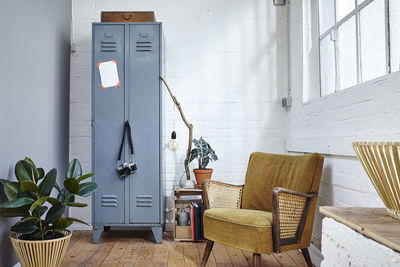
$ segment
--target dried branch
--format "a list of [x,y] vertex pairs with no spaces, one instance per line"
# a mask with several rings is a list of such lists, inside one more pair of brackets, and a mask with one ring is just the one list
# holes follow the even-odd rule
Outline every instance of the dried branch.
[[184,164],[186,175],[187,180],[190,180],[189,162],[192,146],[192,141],[193,125],[191,124],[187,121],[180,104],[179,102],[173,94],[170,88],[165,80],[161,75],[160,78],[165,85],[168,90],[169,94],[180,113],[182,119],[186,126],[188,127],[189,131],[189,139],[188,146],[186,154],[186,158],[184,162]]

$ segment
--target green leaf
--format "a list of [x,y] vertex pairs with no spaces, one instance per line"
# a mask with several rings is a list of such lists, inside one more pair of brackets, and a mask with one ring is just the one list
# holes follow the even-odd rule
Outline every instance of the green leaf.
[[82,176],[82,170],[80,162],[76,159],[73,159],[68,165],[67,169],[66,170],[66,178],[75,178],[75,179],[81,176]]
[[34,201],[33,199],[25,197],[21,198],[7,202],[0,204],[0,208],[15,208],[23,206],[29,204],[33,203]]
[[202,159],[202,167],[205,168],[206,168],[210,160],[210,158],[208,157],[206,157]]
[[10,230],[14,232],[25,234],[29,234],[35,232],[37,229],[38,231],[38,226],[34,223],[31,221],[25,221],[27,222],[17,223],[12,226]]
[[0,212],[0,216],[5,217],[26,217],[30,215],[29,212],[29,206],[31,205],[27,205],[16,208],[5,208]]
[[48,199],[50,197],[45,196],[47,197],[43,197],[35,201],[30,208],[30,211],[33,212],[37,207],[41,207]]
[[74,203],[75,201],[75,195],[71,195],[67,200],[66,202],[70,203]]
[[72,222],[76,222],[84,224],[89,226],[89,224],[83,221],[76,218],[68,217],[65,218],[65,219]]
[[33,192],[38,192],[39,189],[36,184],[30,181],[24,181],[20,183],[20,187],[22,192],[30,191]]
[[196,145],[194,146],[198,146],[199,142],[195,137],[192,142]]
[[35,223],[35,222],[39,221],[39,218],[37,217],[26,217],[28,218],[21,219],[21,220],[17,222],[17,224],[22,223],[27,221],[31,221]]
[[48,197],[47,201],[51,204],[54,205],[61,203],[58,199],[52,197]]
[[4,186],[4,191],[8,199],[9,200],[13,200],[17,199],[18,195],[19,183],[17,182],[7,182]]
[[32,213],[32,215],[37,216],[35,217],[40,217],[45,214],[48,209],[48,207],[46,206],[40,206],[42,207],[37,207]]
[[65,218],[58,218],[53,224],[53,229],[55,230],[59,230],[57,231],[63,230],[70,226],[73,222],[74,221],[68,220]]
[[77,180],[79,181],[77,182],[80,182],[86,179],[94,176],[94,173],[88,173],[84,175],[79,177]]
[[30,162],[25,160],[21,160],[17,162],[15,166],[15,174],[19,182],[26,181],[36,182],[33,178],[34,175],[35,179],[38,179],[39,175],[39,173],[35,166]]
[[60,203],[55,205],[50,208],[46,215],[45,221],[48,223],[53,223],[59,218],[60,218],[65,211],[66,209],[66,205],[62,203]]
[[0,183],[4,185],[8,182],[10,181],[5,179],[0,179]]
[[43,178],[44,178],[45,172],[43,168],[39,168],[37,169],[39,174],[38,180],[39,180]]
[[65,197],[66,197],[67,192],[68,193],[66,189],[65,188],[61,189],[61,190],[57,197],[58,200],[63,202]]
[[192,149],[190,156],[189,162],[191,162],[196,158],[198,157],[198,153],[197,149]]
[[24,160],[30,162],[36,169],[36,166],[34,162],[33,162],[31,158],[27,157],[26,156]]
[[70,193],[74,194],[78,194],[80,186],[78,182],[75,178],[69,178],[64,181],[64,186]]
[[218,159],[218,158],[215,152],[211,147],[209,144],[207,144],[209,151],[210,154],[213,161],[219,160]]
[[54,186],[59,193],[61,193],[61,190],[57,182],[56,182]]
[[98,186],[96,183],[92,182],[86,182],[88,183],[84,183],[80,184],[80,188],[78,194],[80,196],[81,196],[85,197],[90,195],[94,193],[96,190]]
[[49,196],[51,192],[53,187],[55,186],[57,174],[57,170],[54,168],[53,168],[46,174],[43,180],[40,184],[39,187],[39,194],[41,197],[44,196]]
[[197,151],[198,149],[198,154],[200,158],[205,158],[207,156],[208,152],[208,148],[207,144],[208,145],[206,141],[201,137],[200,138],[197,144],[196,145]]
[[88,205],[84,203],[66,203],[67,206],[72,207],[85,207]]

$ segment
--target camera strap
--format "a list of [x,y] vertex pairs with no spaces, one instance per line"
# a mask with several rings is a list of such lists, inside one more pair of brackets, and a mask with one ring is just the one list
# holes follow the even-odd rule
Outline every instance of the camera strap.
[[121,159],[123,147],[124,145],[125,135],[126,131],[128,135],[128,139],[131,153],[133,159],[134,151],[133,144],[132,140],[131,131],[131,128],[129,122],[130,121],[126,121],[124,127],[122,139],[119,152],[118,161],[118,163]]

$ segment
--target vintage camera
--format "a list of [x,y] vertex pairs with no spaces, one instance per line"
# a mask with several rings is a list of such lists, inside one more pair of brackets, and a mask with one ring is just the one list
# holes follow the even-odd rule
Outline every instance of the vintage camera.
[[136,172],[137,168],[136,164],[134,162],[130,162],[130,163],[125,162],[123,165],[117,168],[118,173],[120,177],[124,177],[128,175]]

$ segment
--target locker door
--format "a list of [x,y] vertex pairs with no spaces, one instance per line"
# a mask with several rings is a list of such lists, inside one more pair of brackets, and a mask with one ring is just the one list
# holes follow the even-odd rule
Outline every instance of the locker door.
[[130,188],[130,223],[160,223],[160,169],[159,165],[160,157],[160,97],[159,74],[160,68],[160,42],[159,38],[160,30],[160,25],[156,24],[136,24],[130,25],[129,32],[129,42],[130,46],[129,67],[130,82],[129,86],[130,98],[129,116],[132,127],[133,142],[135,147],[135,157],[138,169],[136,173],[129,178]]
[[[94,158],[92,162],[95,175],[95,180],[98,186],[94,199],[94,223],[100,224],[105,223],[124,223],[124,179],[119,177],[116,172],[118,152],[122,136],[123,127],[125,119],[124,104],[124,92],[125,88],[124,69],[124,25],[94,25],[94,32],[92,66],[93,70],[92,75],[93,82],[92,87],[92,103],[94,126],[92,140],[93,140],[92,147]],[[112,60],[117,61],[119,79],[123,82],[116,88],[102,88],[99,71],[97,66],[99,62],[106,62]]]

